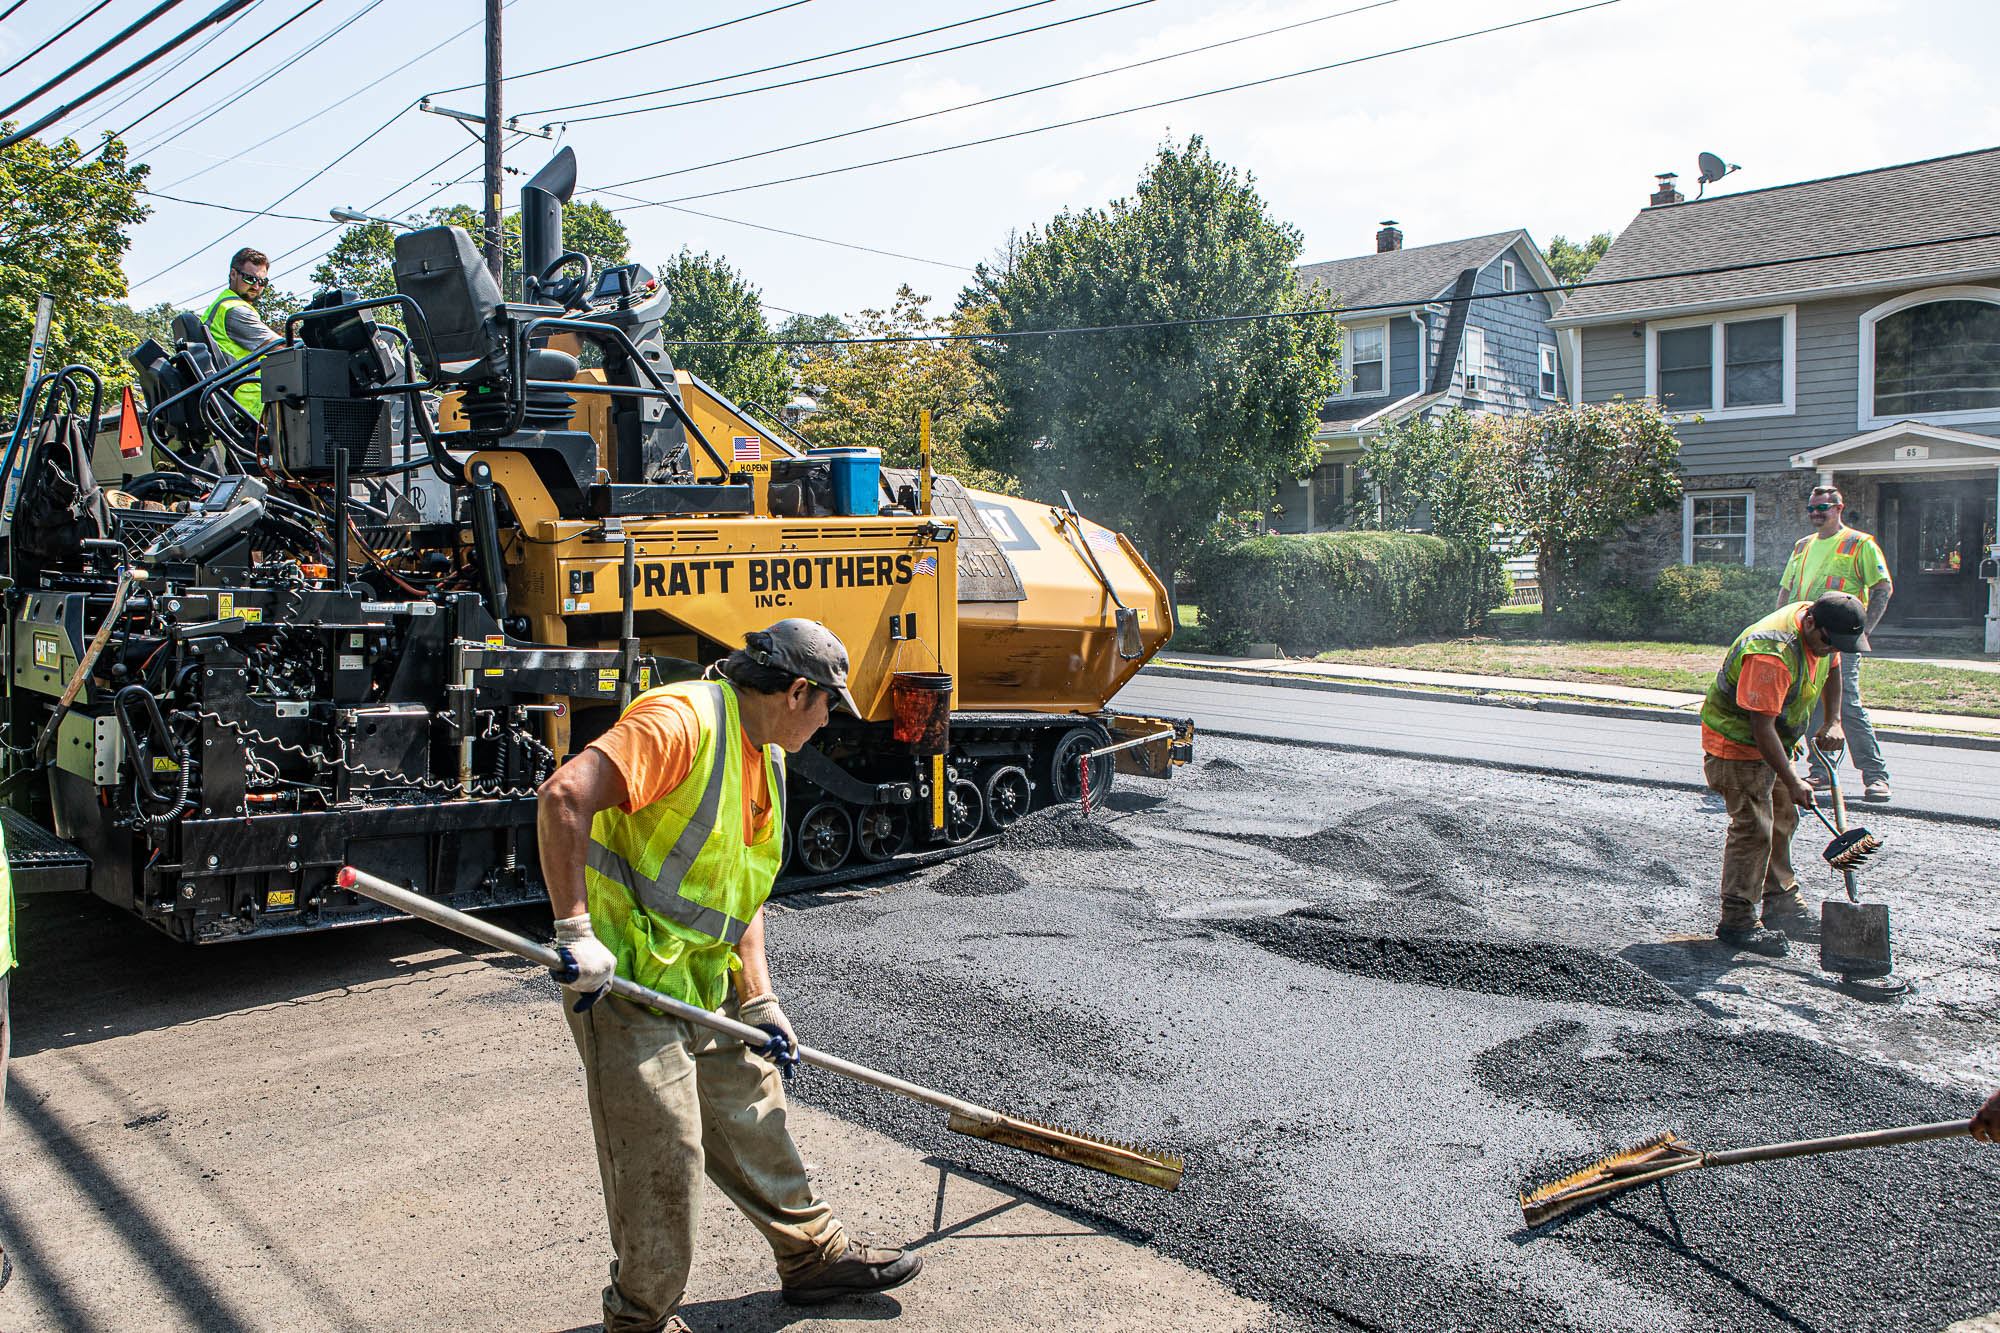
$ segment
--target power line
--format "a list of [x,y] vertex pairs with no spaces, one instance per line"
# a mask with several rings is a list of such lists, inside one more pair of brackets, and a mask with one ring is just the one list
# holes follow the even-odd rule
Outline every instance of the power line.
[[1056,2],[1056,0],[1029,0],[1029,2],[950,23],[815,55],[695,81],[585,102],[565,104],[524,113],[532,117],[670,93],[775,71],[860,52],[987,21]]
[[26,0],[16,0],[4,12],[0,12],[0,22],[4,22],[7,18],[11,17],[14,13],[26,3]]
[[136,192],[142,195],[178,203],[237,213],[287,220],[317,222],[322,219],[313,216],[253,210],[206,200],[188,198],[142,188]]
[[666,206],[825,177],[1007,141],[1287,81],[1422,50],[1439,47],[1619,4],[1624,0],[1596,0],[1586,4],[1366,55],[1116,110],[869,161],[704,192],[611,211],[624,212],[645,207]]
[[[142,114],[116,132],[122,140],[141,124],[217,75],[238,57],[231,57],[229,61],[217,66]],[[270,41],[293,23],[303,18],[326,1],[310,0],[307,4],[261,37],[258,42]],[[280,72],[340,31],[338,26],[262,77],[269,77]],[[226,100],[201,113],[204,117],[214,110],[224,109],[242,95],[254,82]],[[373,0],[368,8],[372,8],[382,0]],[[362,15],[355,15],[356,21]]]
[[931,111],[776,147],[622,181],[600,189],[607,194],[618,188],[813,146],[1059,88],[1293,30],[1400,3],[1400,0],[1374,0],[1356,7],[1132,63]]
[[[505,76],[503,82],[512,82],[600,61],[715,31],[803,5],[812,0],[791,0],[771,8],[624,48],[554,65]],[[430,95],[435,96],[482,87],[484,83],[473,83],[438,90]]]
[[679,101],[605,112],[590,116],[568,118],[566,124],[577,125],[711,103],[771,91],[785,89],[874,70],[1012,39],[1098,18],[1151,4],[1157,0],[1126,0],[1106,8],[1012,31],[860,65],[748,88],[715,93]]
[[4,69],[0,71],[0,79],[5,77],[49,48],[108,6],[112,0],[101,0],[92,7]]
[[[973,266],[921,257],[786,229],[742,219],[679,207],[670,207],[672,211],[715,221],[870,254],[967,272],[975,272]],[[616,197],[626,197],[607,190]]]
[[[484,25],[485,20],[480,19],[471,22],[435,46],[429,46],[414,56],[412,56],[397,66],[387,74],[373,78],[337,102],[333,102],[300,120],[295,120],[274,134],[268,134],[253,144],[242,148],[242,152],[254,152],[266,144],[270,144],[303,126],[307,126],[319,118],[344,106],[359,96],[397,76],[418,62],[436,54],[469,32]],[[225,162],[217,162],[211,166],[206,166],[197,172],[170,182],[169,188],[176,186],[183,186],[189,182],[207,174],[220,166],[224,166]],[[148,152],[156,152],[171,140],[163,140],[158,144],[152,144],[152,148],[148,148]],[[502,8],[514,8],[515,0],[507,0]],[[416,106],[416,102],[412,102],[411,106]],[[403,110],[409,110],[407,105]],[[179,138],[177,133],[173,138]]]
[[256,8],[256,3],[221,26],[201,42],[195,45],[148,78],[139,82],[99,110],[99,116],[107,117],[157,86],[168,76],[206,49]]
[[[1360,314],[1409,309],[1412,303],[1406,300],[1301,309],[1030,330],[1004,330],[965,334],[895,335],[839,339],[672,340],[673,346],[823,346],[1003,340],[1251,323],[1330,316],[1342,317]],[[1541,286],[1518,287],[1509,291],[1473,292],[1463,299],[1474,301],[1538,294],[1568,294],[1581,290],[1736,273],[1982,241],[2000,239],[2000,229],[1958,235],[1782,257]]]
[[179,4],[181,0],[163,0],[160,4],[64,71],[48,81],[32,92],[0,110],[0,120],[36,100],[49,91],[91,65],[129,38],[164,15]]

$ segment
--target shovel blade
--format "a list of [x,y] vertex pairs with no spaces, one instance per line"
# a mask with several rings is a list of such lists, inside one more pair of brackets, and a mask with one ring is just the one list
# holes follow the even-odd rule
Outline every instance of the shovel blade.
[[1877,902],[1852,902],[1833,899],[1821,903],[1821,965],[1823,970],[1852,978],[1875,978],[1889,975],[1893,971],[1888,904]]

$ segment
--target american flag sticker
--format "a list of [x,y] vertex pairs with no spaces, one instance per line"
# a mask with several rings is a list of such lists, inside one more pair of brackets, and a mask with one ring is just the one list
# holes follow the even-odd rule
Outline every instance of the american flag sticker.
[[937,560],[935,554],[927,554],[917,560],[913,568],[913,574],[918,575],[934,576],[937,571]]
[[762,437],[752,435],[732,437],[732,462],[754,462],[762,460]]
[[1085,533],[1085,539],[1088,545],[1099,550],[1114,551],[1118,550],[1118,542],[1116,534],[1102,529],[1088,529]]

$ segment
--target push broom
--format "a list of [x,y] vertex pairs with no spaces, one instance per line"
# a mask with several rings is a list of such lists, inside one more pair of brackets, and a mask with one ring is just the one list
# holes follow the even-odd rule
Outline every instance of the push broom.
[[[1183,1175],[1183,1160],[1137,1146],[1012,1116],[802,1045],[796,1049],[799,1061],[946,1111],[950,1130],[1170,1191],[1178,1189]],[[551,969],[563,966],[553,949],[516,935],[498,926],[351,867],[344,867],[337,876],[339,886],[421,919]],[[619,976],[609,986],[613,994],[762,1048],[771,1038],[767,1032],[646,988]]]
[[1578,1207],[1679,1174],[1712,1167],[1776,1160],[1841,1151],[1918,1143],[1971,1134],[1970,1119],[1910,1126],[1712,1152],[1699,1151],[1670,1132],[1608,1156],[1584,1168],[1519,1196],[1525,1225],[1534,1229]]

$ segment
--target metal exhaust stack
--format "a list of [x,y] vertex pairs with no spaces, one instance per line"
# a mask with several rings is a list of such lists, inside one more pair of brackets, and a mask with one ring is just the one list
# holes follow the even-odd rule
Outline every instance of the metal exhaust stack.
[[[951,1130],[1170,1191],[1179,1189],[1185,1165],[1181,1158],[1011,1116],[802,1045],[796,1053],[802,1062],[947,1111]],[[550,969],[562,965],[554,950],[514,934],[501,927],[349,866],[340,869],[338,886]],[[613,994],[760,1047],[770,1039],[766,1032],[663,994],[616,976],[609,987]]]

